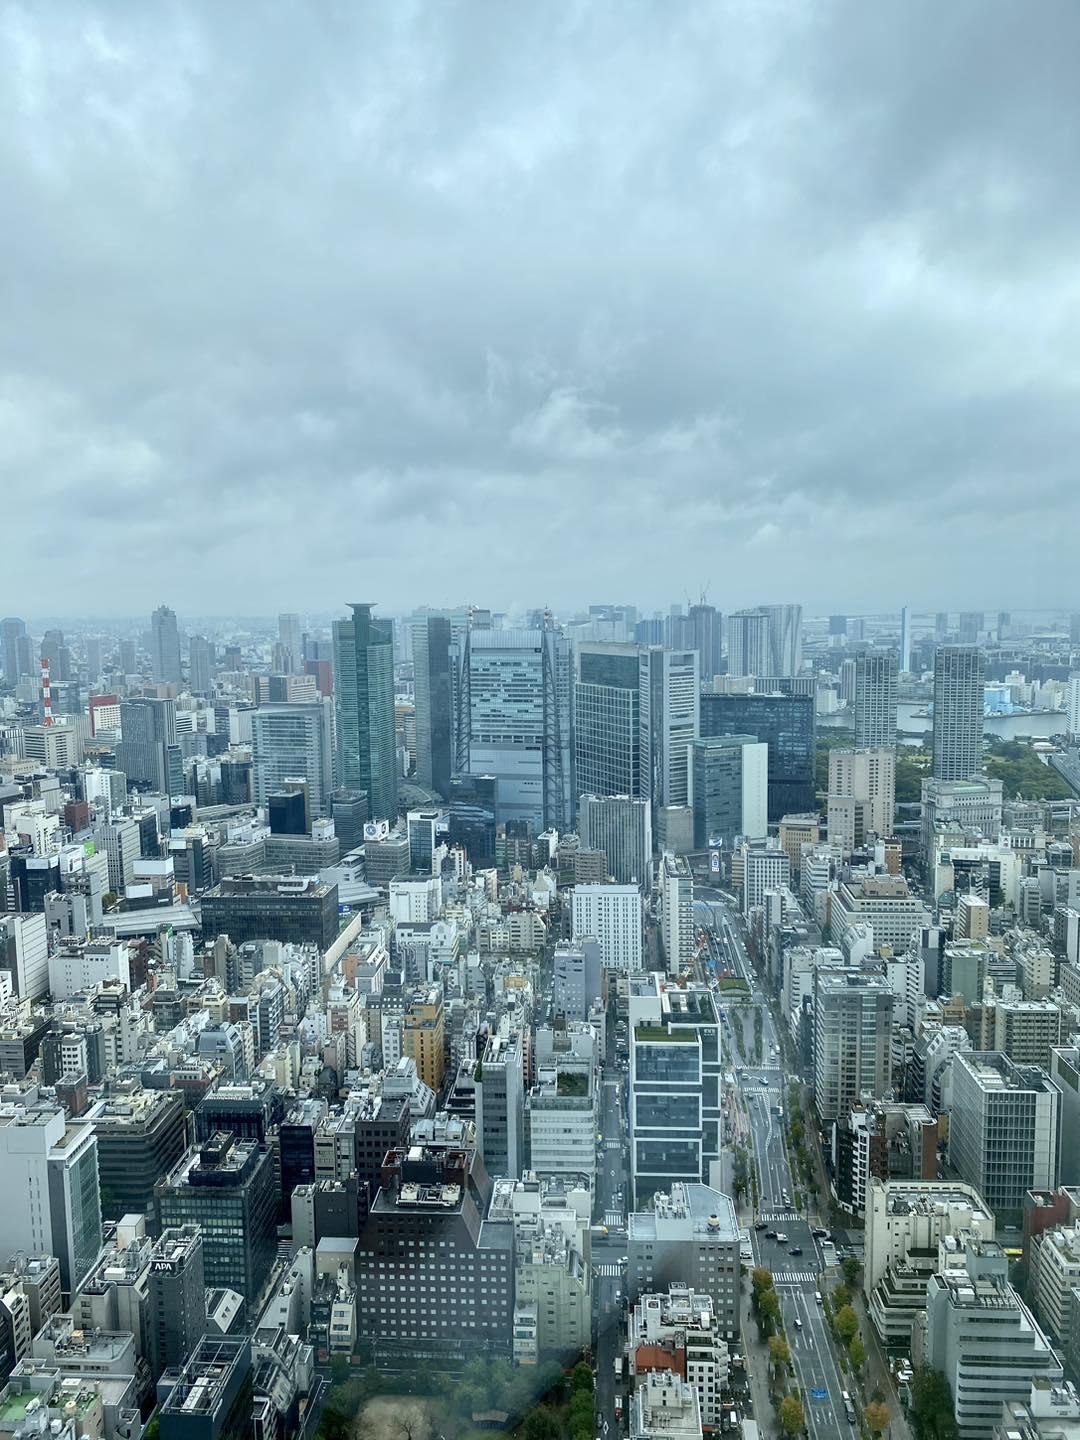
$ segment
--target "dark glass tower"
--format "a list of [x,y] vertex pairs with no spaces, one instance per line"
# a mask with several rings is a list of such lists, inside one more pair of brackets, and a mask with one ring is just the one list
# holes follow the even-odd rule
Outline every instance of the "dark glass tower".
[[396,761],[392,624],[374,619],[371,604],[351,604],[352,619],[333,623],[335,701],[337,712],[340,785],[348,789],[368,792],[371,817],[393,821],[397,813],[397,765]]
[[447,798],[451,769],[451,664],[450,660],[451,622],[447,616],[427,615],[419,618],[412,626],[417,747],[416,776],[420,784]]

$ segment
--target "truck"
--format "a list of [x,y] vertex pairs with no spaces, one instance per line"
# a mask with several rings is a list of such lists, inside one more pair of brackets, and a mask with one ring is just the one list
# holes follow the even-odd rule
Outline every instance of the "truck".
[[616,1420],[621,1420],[623,1404],[621,1395],[616,1394],[614,1404]]
[[623,1356],[616,1356],[614,1359],[614,1373],[616,1382],[620,1382],[622,1378],[623,1368]]

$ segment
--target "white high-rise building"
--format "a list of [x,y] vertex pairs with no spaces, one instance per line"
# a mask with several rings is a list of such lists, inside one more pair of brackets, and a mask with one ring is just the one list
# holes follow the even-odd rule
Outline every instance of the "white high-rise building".
[[10,974],[12,993],[22,999],[38,999],[49,992],[48,931],[44,913],[29,912],[21,914],[0,914],[0,969]]
[[332,701],[328,698],[311,703],[273,703],[260,706],[252,717],[253,798],[258,806],[268,807],[270,795],[284,789],[286,780],[303,778],[306,782],[311,816],[320,818],[329,814],[333,777],[334,746]]
[[1069,677],[1067,695],[1067,728],[1070,739],[1074,742],[1080,741],[1080,674],[1074,674]]
[[733,612],[728,618],[728,677],[752,677],[771,673],[770,629],[769,616],[762,608]]
[[279,614],[278,621],[280,651],[285,673],[298,674],[303,671],[303,653],[300,617],[295,613],[287,612]]
[[891,1022],[895,997],[886,979],[876,975],[822,968],[814,976],[814,1078],[816,1111],[823,1124],[841,1117],[862,1094],[888,1095],[891,1081]]
[[572,903],[572,931],[575,942],[591,938],[599,941],[605,969],[632,972],[640,970],[642,962],[642,933],[643,913],[641,892],[636,885],[586,884],[574,887]]
[[984,709],[984,671],[982,654],[976,645],[940,645],[935,653],[933,697],[933,778],[942,781],[966,781],[981,771]]
[[763,904],[766,891],[788,888],[791,881],[791,861],[786,851],[778,849],[762,849],[746,848],[744,855],[744,914]]
[[897,657],[893,650],[863,650],[857,655],[855,665],[854,705],[855,709],[855,744],[858,749],[886,747],[895,749],[897,728]]
[[689,746],[699,735],[699,656],[694,650],[671,651],[656,646],[641,652],[639,664],[640,776],[641,794],[652,801],[654,829],[660,808],[685,807],[689,802]]
[[5,1254],[55,1255],[59,1258],[63,1291],[69,1296],[78,1288],[96,1261],[103,1243],[96,1139],[92,1122],[68,1120],[62,1108],[47,1101],[28,1107],[9,1105],[0,1110],[0,1170],[11,1195],[21,1196],[21,1203],[0,1207],[0,1251]]

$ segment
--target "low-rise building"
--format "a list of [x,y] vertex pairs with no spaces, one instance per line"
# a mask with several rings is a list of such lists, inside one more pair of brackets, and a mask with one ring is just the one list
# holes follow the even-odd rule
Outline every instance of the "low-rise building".
[[702,1184],[677,1182],[668,1193],[656,1192],[651,1210],[631,1212],[628,1223],[628,1291],[631,1298],[668,1289],[674,1282],[689,1285],[694,1292],[710,1296],[716,1332],[727,1340],[739,1334],[740,1235],[734,1203],[728,1195]]
[[723,1394],[728,1385],[729,1367],[728,1345],[717,1334],[710,1295],[693,1292],[687,1285],[672,1284],[667,1291],[641,1295],[630,1314],[628,1343],[631,1375],[636,1378],[652,1372],[671,1372],[692,1383],[697,1393],[702,1426],[720,1429]]

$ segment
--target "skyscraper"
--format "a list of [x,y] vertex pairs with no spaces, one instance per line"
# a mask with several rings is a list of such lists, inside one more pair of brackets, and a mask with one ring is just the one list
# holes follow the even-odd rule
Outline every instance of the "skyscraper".
[[497,822],[526,821],[536,834],[547,828],[570,829],[573,823],[572,754],[572,662],[570,641],[550,623],[543,628],[498,630],[470,627],[453,645],[455,773],[496,776]]
[[728,674],[732,676],[754,676],[772,673],[771,665],[769,617],[762,608],[742,610],[728,616]]
[[252,716],[253,789],[255,804],[267,807],[271,795],[282,790],[287,779],[301,778],[306,781],[310,813],[317,817],[328,816],[333,785],[333,764],[331,700],[322,699],[312,703],[292,703],[270,704],[259,707]]
[[[8,617],[0,621],[0,662],[2,662],[4,680],[12,687],[22,675],[29,673],[29,640],[25,623],[20,617]],[[20,659],[20,642],[25,642],[25,666]]]
[[432,614],[419,616],[411,627],[413,653],[416,732],[416,777],[417,783],[447,798],[452,760],[451,730],[452,708],[450,650],[452,634],[451,619],[445,615]]
[[352,619],[333,622],[335,692],[340,784],[348,789],[367,791],[371,816],[375,819],[395,819],[397,812],[397,765],[396,760],[392,629],[389,622],[374,619],[370,603],[351,604]]
[[767,617],[770,669],[766,673],[773,676],[792,676],[798,674],[801,667],[802,649],[802,606],[795,604],[779,604],[760,607]]
[[607,858],[608,872],[618,884],[636,883],[643,887],[648,883],[653,846],[652,839],[651,806],[647,800],[626,795],[599,796],[583,792],[579,797],[578,816],[578,832],[582,848],[604,851]]
[[278,619],[279,644],[283,661],[284,673],[295,674],[302,673],[304,668],[303,646],[300,619],[299,615],[293,612],[280,613]]
[[640,795],[639,647],[630,644],[608,643],[584,643],[577,646],[577,679],[574,690],[575,795]]
[[203,696],[210,696],[212,692],[212,646],[205,636],[194,635],[189,638],[189,687],[193,694]]
[[690,606],[688,612],[689,634],[687,646],[696,650],[699,657],[699,675],[703,684],[709,684],[713,677],[721,672],[722,660],[722,617],[717,608],[708,604],[702,599],[699,603]]
[[934,660],[933,739],[933,778],[946,781],[967,780],[981,769],[984,707],[984,681],[983,660],[980,650],[975,645],[946,645],[937,647]]
[[936,643],[942,643],[947,640],[949,633],[949,612],[935,612],[934,638]]
[[152,646],[152,672],[155,679],[179,685],[182,679],[180,647],[176,614],[171,608],[161,604],[151,615]]
[[855,683],[855,744],[858,749],[889,747],[895,747],[897,728],[897,656],[893,650],[875,651],[862,650],[856,656]]
[[118,766],[133,786],[168,795],[181,793],[183,786],[182,756],[177,742],[175,700],[144,697],[134,697],[120,703],[122,739],[116,748]]
[[959,642],[963,645],[976,645],[984,622],[984,612],[961,612],[959,618]]
[[657,829],[658,809],[689,804],[689,745],[699,736],[699,672],[697,651],[672,651],[653,646],[641,651],[639,659],[640,750],[641,794],[652,801],[654,833]]
[[767,833],[767,780],[768,746],[751,735],[702,737],[692,743],[692,799],[694,819],[694,847],[701,850],[719,843],[731,849],[737,836],[753,839],[763,838]]
[[752,735],[768,745],[768,819],[777,823],[784,815],[808,813],[816,807],[815,761],[816,721],[813,696],[798,694],[770,694],[726,695],[705,693],[701,698],[701,736]]
[[911,635],[910,630],[910,611],[908,605],[901,608],[900,621],[900,657],[899,664],[900,672],[906,674],[910,672]]

